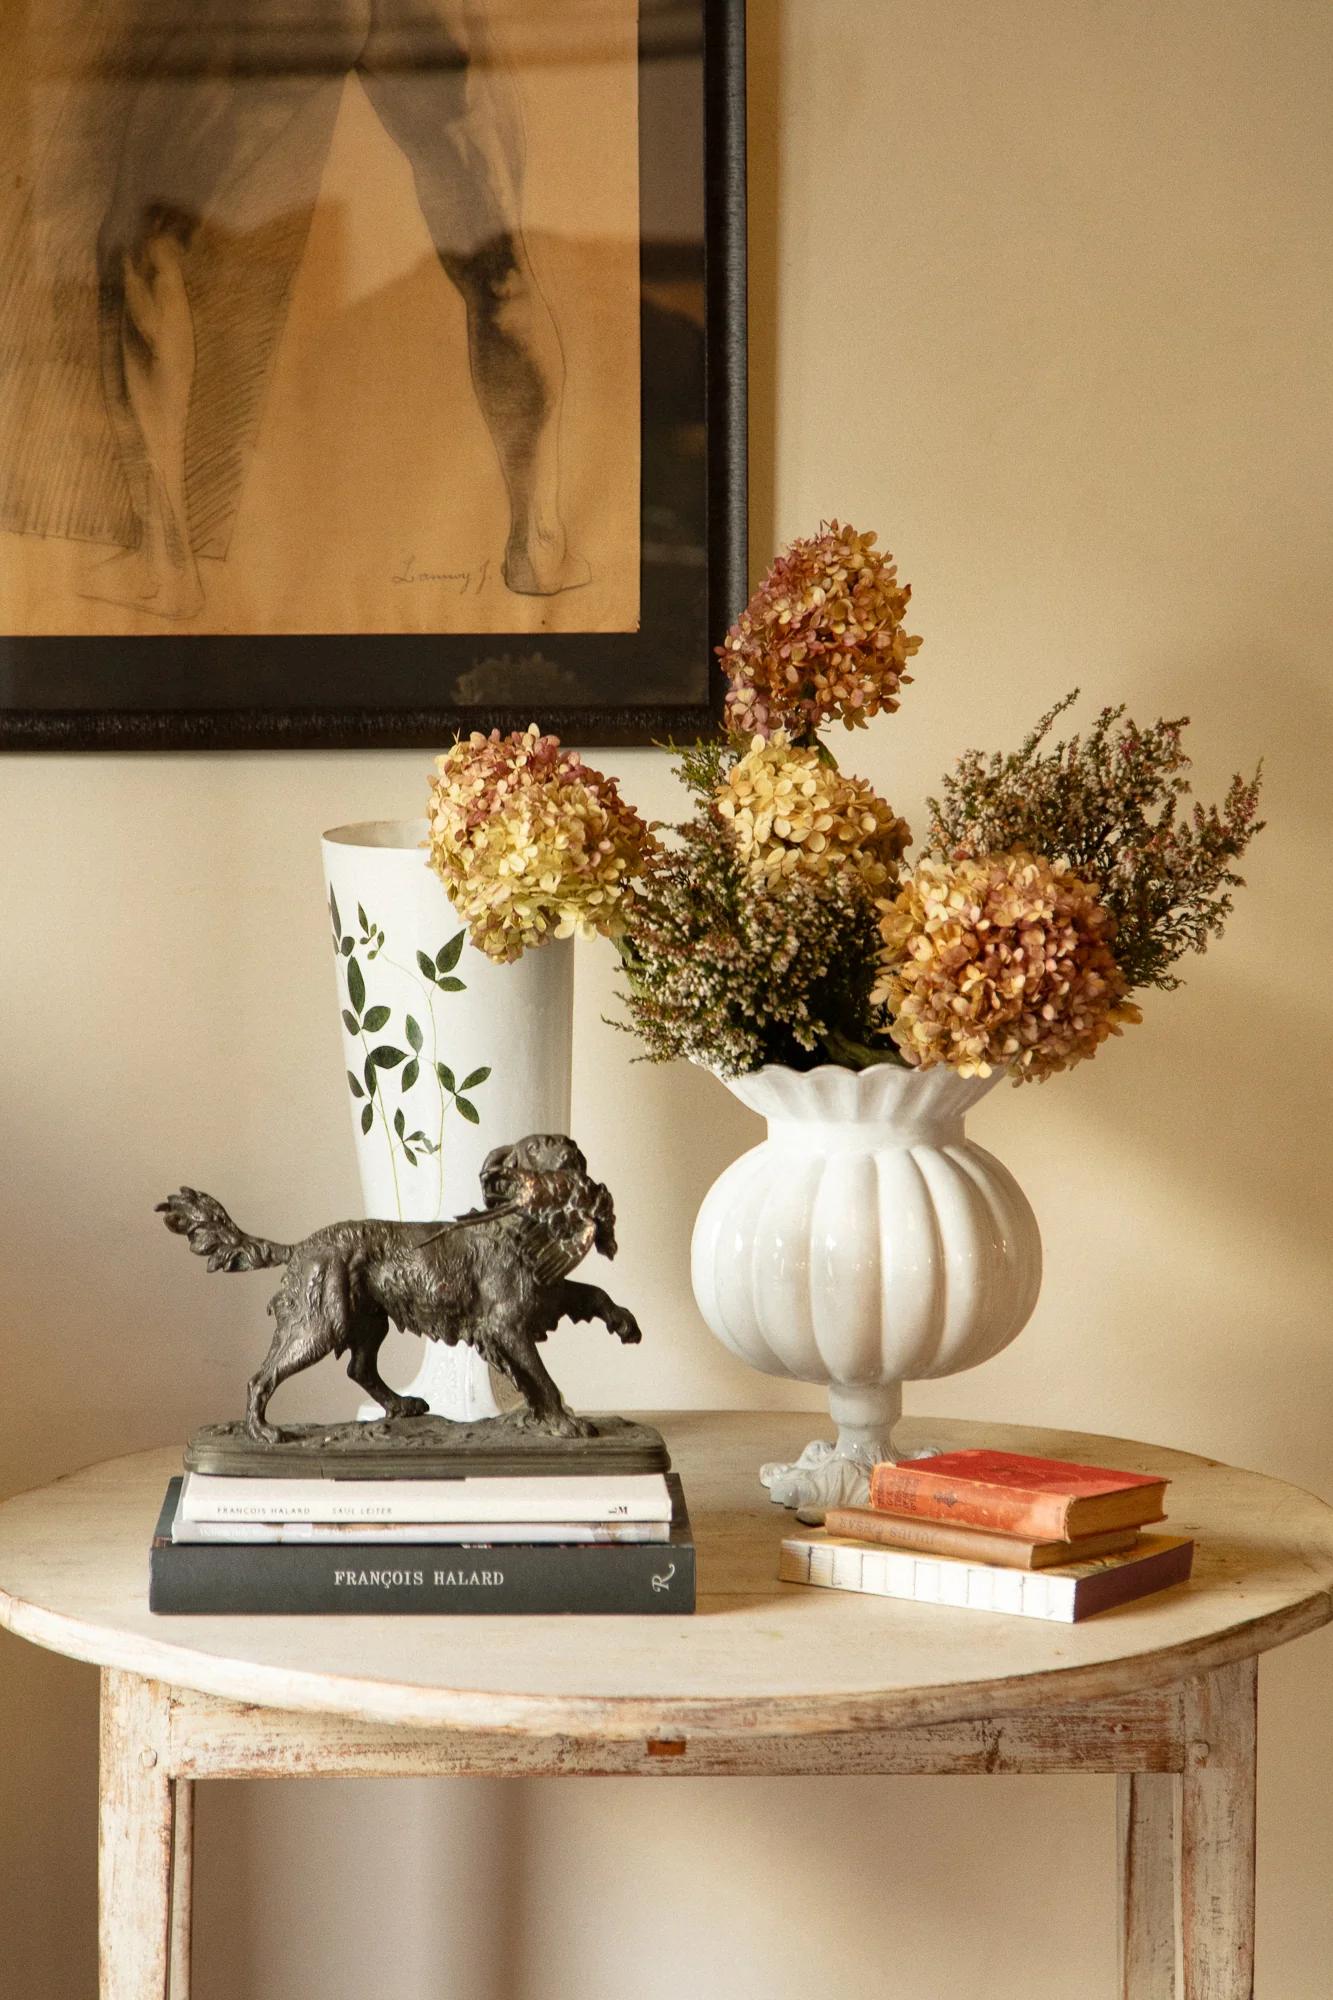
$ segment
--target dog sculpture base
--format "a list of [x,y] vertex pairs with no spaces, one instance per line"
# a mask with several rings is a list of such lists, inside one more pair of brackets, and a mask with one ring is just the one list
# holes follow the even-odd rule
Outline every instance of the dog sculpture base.
[[193,1433],[184,1456],[187,1470],[230,1477],[310,1477],[370,1479],[440,1478],[454,1476],[535,1476],[573,1472],[618,1474],[668,1471],[671,1461],[660,1432],[651,1426],[611,1415],[593,1418],[593,1434],[576,1438],[553,1436],[505,1416],[466,1422],[430,1415],[368,1422],[290,1425],[276,1444],[254,1440],[243,1421],[206,1426]]

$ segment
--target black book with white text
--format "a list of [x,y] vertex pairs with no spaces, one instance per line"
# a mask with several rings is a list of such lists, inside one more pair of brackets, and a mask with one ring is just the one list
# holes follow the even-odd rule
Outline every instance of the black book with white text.
[[166,1615],[491,1615],[536,1614],[666,1615],[692,1612],[695,1607],[695,1550],[679,1477],[667,1474],[674,1508],[669,1541],[657,1544],[610,1543],[550,1544],[357,1544],[353,1542],[256,1545],[178,1542],[171,1537],[182,1481],[171,1480],[150,1549],[149,1609]]

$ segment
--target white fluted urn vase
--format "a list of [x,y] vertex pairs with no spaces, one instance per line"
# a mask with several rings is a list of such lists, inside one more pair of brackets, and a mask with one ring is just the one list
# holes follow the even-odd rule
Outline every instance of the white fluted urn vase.
[[1036,1219],[1017,1182],[1002,1164],[965,1135],[965,1116],[1001,1079],[963,1078],[943,1065],[923,1071],[880,1065],[860,1072],[829,1065],[803,1073],[773,1066],[727,1083],[734,1095],[768,1121],[768,1137],[724,1171],[703,1202],[693,1235],[692,1274],[696,1301],[709,1328],[731,1352],[763,1373],[827,1386],[837,1442],[815,1441],[794,1464],[764,1466],[760,1475],[774,1500],[812,1514],[836,1504],[864,1504],[870,1465],[893,1456],[892,1430],[901,1413],[903,1382],[953,1375],[987,1360],[1013,1341],[1030,1317],[1041,1285],[1041,1244]]

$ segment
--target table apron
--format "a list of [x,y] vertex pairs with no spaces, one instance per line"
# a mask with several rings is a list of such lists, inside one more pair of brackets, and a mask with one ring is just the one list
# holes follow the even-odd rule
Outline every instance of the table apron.
[[944,1723],[785,1736],[670,1733],[626,1741],[378,1724],[328,1713],[285,1711],[161,1687],[159,1754],[169,1776],[190,1779],[249,1779],[305,1776],[835,1776],[1181,1772],[1201,1748],[1190,1741],[1181,1684],[1108,1699]]

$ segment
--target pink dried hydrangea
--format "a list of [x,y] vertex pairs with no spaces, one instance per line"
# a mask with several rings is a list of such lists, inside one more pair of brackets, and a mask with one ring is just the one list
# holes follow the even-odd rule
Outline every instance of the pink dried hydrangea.
[[748,752],[730,766],[713,796],[718,812],[728,823],[742,861],[753,878],[766,882],[798,871],[821,878],[844,870],[854,874],[871,888],[882,889],[897,877],[899,861],[910,839],[910,828],[865,781],[845,775],[815,748],[795,747],[783,730],[766,740],[757,736]]
[[823,524],[818,536],[793,542],[779,557],[717,652],[731,685],[726,702],[728,725],[739,735],[765,737],[782,727],[797,741],[811,740],[821,727],[838,718],[848,727],[863,726],[875,713],[896,711],[900,686],[911,681],[905,666],[922,642],[902,628],[911,586],[899,583],[893,557],[875,548],[876,536],[833,522]]
[[563,750],[555,735],[541,735],[534,723],[525,732],[471,734],[438,759],[429,805],[429,858],[477,946],[497,961],[511,961],[552,936],[621,934],[632,883],[650,836],[646,823],[621,798],[615,781],[584,765],[578,753]]
[[883,969],[872,998],[890,1010],[889,1033],[909,1063],[926,1069],[944,1061],[964,1076],[988,1076],[995,1068],[1009,1068],[1017,1081],[1048,1076],[1094,1054],[1100,1043],[1140,1017],[1111,949],[1115,922],[1094,888],[1067,868],[1020,850],[972,859],[923,859],[892,902],[880,903]]

